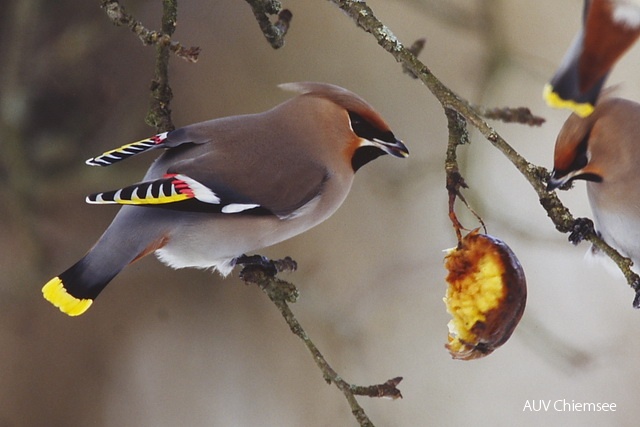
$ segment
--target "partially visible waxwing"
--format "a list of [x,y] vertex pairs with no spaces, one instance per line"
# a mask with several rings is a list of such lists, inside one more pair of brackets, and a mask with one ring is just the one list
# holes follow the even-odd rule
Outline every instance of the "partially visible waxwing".
[[173,268],[193,267],[215,269],[226,277],[242,255],[288,239],[305,231],[324,221],[336,211],[348,194],[356,171],[365,164],[384,154],[402,158],[409,156],[406,146],[396,138],[383,118],[361,97],[341,87],[320,83],[305,82],[282,84],[282,88],[300,94],[264,113],[221,118],[191,125],[122,146],[87,161],[88,165],[107,166],[142,152],[160,149],[164,151],[147,172],[142,182],[117,190],[87,196],[87,203],[112,203],[124,205],[92,249],[77,263],[47,283],[42,290],[45,298],[66,314],[74,316],[85,312],[105,286],[127,265],[151,253]]
[[585,0],[583,12],[583,26],[573,41],[554,76],[544,88],[543,95],[547,103],[554,108],[569,108],[584,118],[592,113],[596,102],[608,75],[616,61],[630,48],[640,35],[640,0]]
[[560,132],[556,142],[554,157],[554,167],[547,189],[552,190],[574,180],[581,179],[587,181],[587,192],[596,228],[606,242],[634,261],[635,266],[640,264],[640,104],[619,98],[604,98],[597,103],[592,114],[584,119],[574,113],[568,118]]

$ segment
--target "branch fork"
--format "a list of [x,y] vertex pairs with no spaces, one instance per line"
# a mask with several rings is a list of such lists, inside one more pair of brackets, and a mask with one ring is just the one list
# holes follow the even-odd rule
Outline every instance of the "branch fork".
[[[172,40],[171,36],[173,29],[168,33],[151,30],[146,27],[132,15],[127,13],[124,7],[116,0],[101,0],[101,7],[114,25],[128,27],[131,31],[135,33],[144,45],[167,46],[170,51],[185,61],[193,63],[197,61],[201,50],[198,46],[185,47],[180,43]],[[174,29],[176,24],[174,19],[172,25]]]

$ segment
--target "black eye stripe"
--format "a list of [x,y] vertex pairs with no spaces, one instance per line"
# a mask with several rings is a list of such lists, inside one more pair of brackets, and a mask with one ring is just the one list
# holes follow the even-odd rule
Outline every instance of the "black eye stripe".
[[348,111],[351,126],[355,134],[362,138],[372,141],[375,140],[379,140],[384,142],[395,143],[396,139],[391,131],[383,131],[373,125],[358,114],[351,111]]
[[[564,176],[572,172],[581,170],[587,165],[589,160],[587,154],[588,146],[588,142],[590,138],[590,130],[578,145],[575,151],[575,155],[567,171],[557,171],[559,176]],[[594,173],[583,173],[572,177],[571,181],[578,179],[596,182],[602,182],[604,178]]]

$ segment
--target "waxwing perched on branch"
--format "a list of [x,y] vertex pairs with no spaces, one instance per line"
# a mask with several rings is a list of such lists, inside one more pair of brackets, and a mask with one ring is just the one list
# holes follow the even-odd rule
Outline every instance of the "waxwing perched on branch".
[[604,98],[597,103],[592,114],[583,119],[574,113],[568,118],[560,132],[556,142],[554,157],[554,168],[548,184],[549,191],[579,178],[587,181],[587,191],[597,230],[608,244],[619,250],[623,255],[631,258],[636,265],[640,265],[640,122],[640,104],[619,98]]
[[324,221],[337,210],[348,194],[356,171],[365,164],[384,154],[402,158],[409,156],[406,146],[396,138],[380,115],[361,97],[341,87],[320,83],[305,82],[284,84],[280,87],[300,94],[264,113],[221,118],[194,124],[126,145],[88,160],[88,165],[107,166],[147,150],[164,149],[140,183],[117,190],[87,196],[87,203],[124,205],[96,244],[80,261],[47,283],[42,290],[45,298],[65,313],[72,316],[82,314],[110,281],[127,265],[151,253],[173,268],[193,267],[215,269],[225,276],[232,270],[238,257],[295,236]]
[[558,70],[544,89],[543,96],[550,106],[560,108],[569,108],[584,118],[592,113],[596,102],[607,77],[614,64],[637,39],[640,34],[640,0],[585,0],[583,12],[583,26],[565,55]]

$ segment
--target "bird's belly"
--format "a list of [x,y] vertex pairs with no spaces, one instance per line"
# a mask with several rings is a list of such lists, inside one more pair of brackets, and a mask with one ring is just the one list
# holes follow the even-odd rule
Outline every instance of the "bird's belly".
[[625,256],[630,257],[636,265],[640,265],[640,216],[632,215],[626,213],[603,211],[598,211],[594,216],[596,228],[606,242],[618,250]]
[[272,216],[257,217],[245,216],[230,217],[217,215],[207,217],[202,215],[194,215],[188,220],[181,221],[181,225],[171,231],[166,244],[155,252],[158,259],[167,265],[176,269],[189,267],[207,269],[211,268],[216,270],[224,276],[228,275],[234,267],[234,259],[243,254],[249,253],[283,241],[303,232],[316,224],[298,218],[285,220]]

